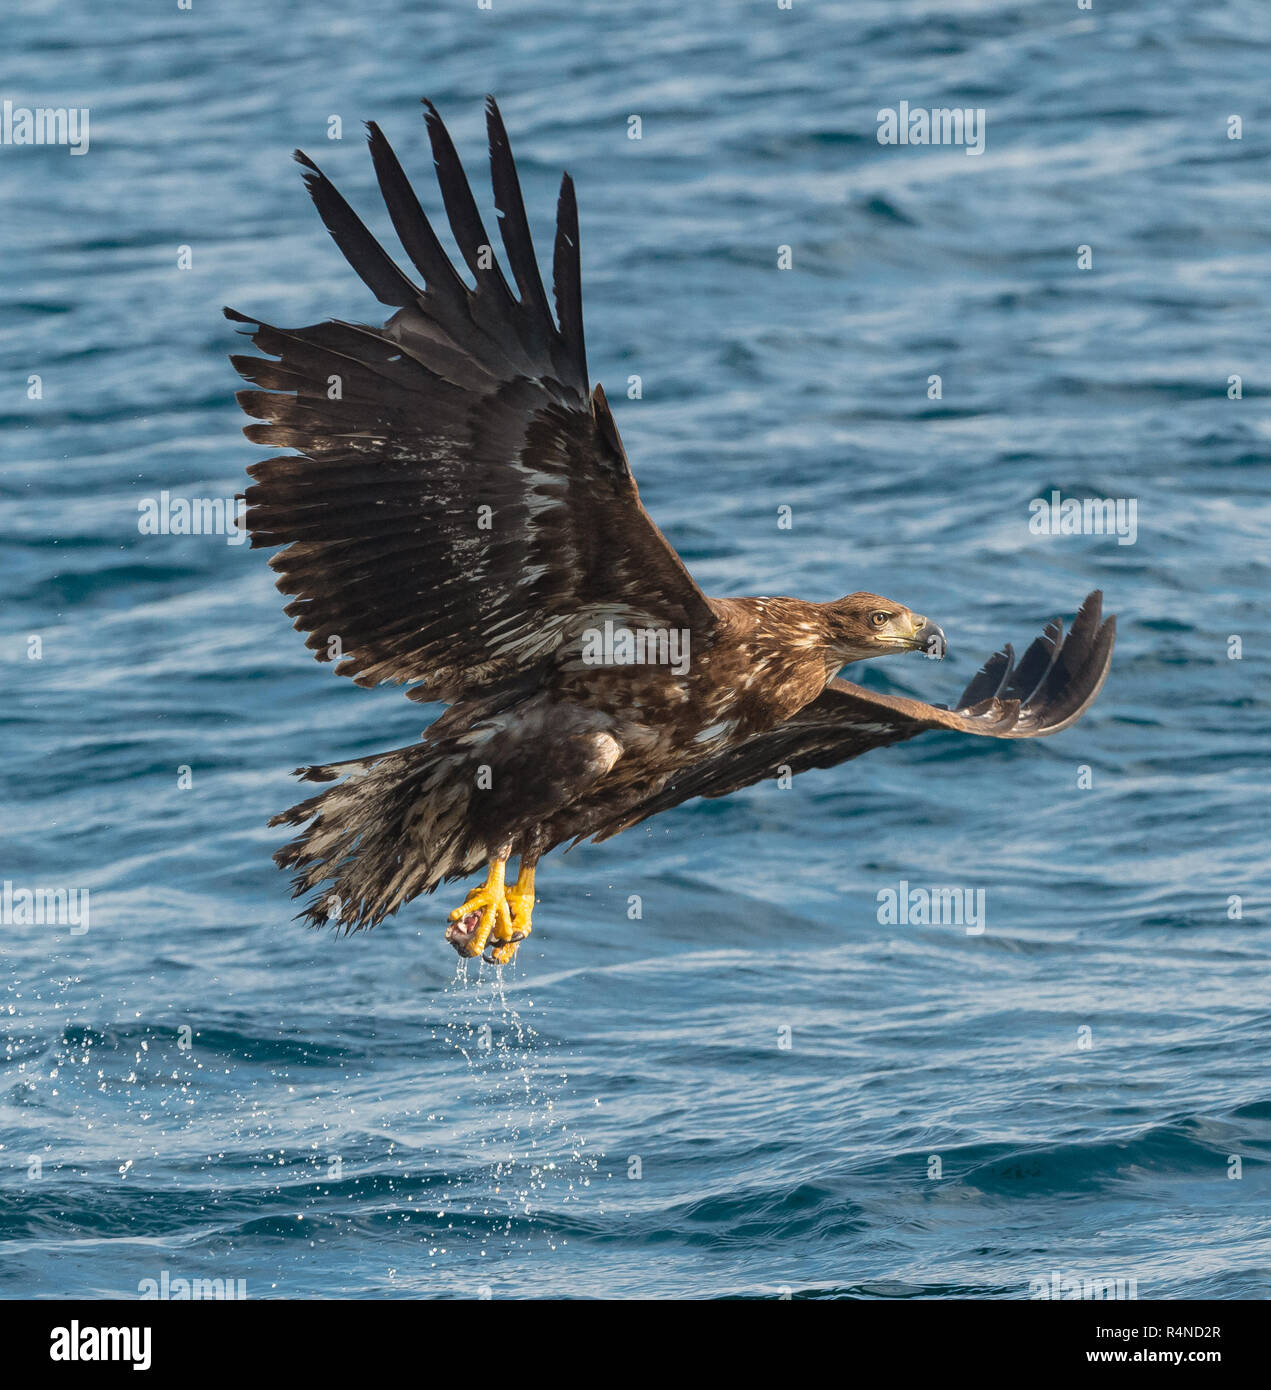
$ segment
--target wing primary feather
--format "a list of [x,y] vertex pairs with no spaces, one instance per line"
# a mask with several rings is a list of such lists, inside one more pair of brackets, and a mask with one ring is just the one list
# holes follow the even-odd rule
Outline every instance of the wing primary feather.
[[486,114],[489,139],[492,183],[496,208],[500,214],[500,230],[510,267],[523,303],[550,327],[554,327],[536,259],[519,181],[506,130],[495,99],[489,95],[486,100]]
[[574,186],[569,174],[564,174],[562,179],[557,209],[557,224],[554,248],[553,267],[554,294],[560,329],[577,376],[577,383],[582,391],[587,392],[588,377],[583,329],[578,215]]
[[395,230],[403,248],[424,279],[426,289],[453,306],[461,304],[469,293],[439,241],[390,144],[376,123],[366,122],[369,147],[379,186]]
[[1057,650],[1051,667],[1033,698],[1036,703],[1059,710],[1066,694],[1070,694],[1087,660],[1093,643],[1098,634],[1101,615],[1101,593],[1095,590],[1082,604],[1067,636]]
[[318,212],[346,260],[380,302],[398,308],[417,303],[420,292],[386,253],[349,205],[311,159],[297,149],[293,157],[304,169],[304,181]]
[[[452,140],[436,108],[431,101],[424,99],[426,125],[432,149],[437,177],[450,226],[461,254],[475,277],[479,289],[483,284],[495,284],[508,303],[514,302],[500,268],[493,256],[493,247],[487,234],[465,173]],[[489,250],[490,266],[481,266],[482,248]]]
[[1096,591],[1084,603],[1042,689],[1045,706],[1042,716],[1047,732],[1056,731],[1072,723],[1090,704],[1106,677],[1115,630],[1113,619],[1101,623],[1101,594]]
[[1083,714],[1097,696],[1108,674],[1112,649],[1115,641],[1115,617],[1109,617],[1092,637],[1086,661],[1068,685],[1042,712],[1042,727],[1035,732],[1048,735],[1069,727]]
[[1013,646],[1006,644],[1003,648],[988,659],[966,688],[958,702],[957,708],[964,709],[1000,694],[1011,676],[1014,660]]
[[1042,634],[1031,643],[1015,670],[1008,685],[1002,692],[1004,696],[1020,699],[1024,705],[1028,705],[1048,673],[1063,639],[1063,622],[1056,618],[1048,623]]

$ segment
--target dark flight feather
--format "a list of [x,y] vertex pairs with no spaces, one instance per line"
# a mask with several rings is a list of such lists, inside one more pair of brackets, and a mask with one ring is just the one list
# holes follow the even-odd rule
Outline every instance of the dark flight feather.
[[496,103],[487,97],[486,111],[491,160],[492,183],[496,208],[501,215],[500,228],[509,263],[522,301],[531,312],[531,321],[537,323],[550,322],[550,312],[536,260],[519,182],[506,131]]
[[391,146],[375,122],[367,122],[368,142],[379,186],[396,233],[403,248],[424,279],[426,292],[444,304],[446,314],[451,315],[460,311],[468,292],[432,228]]
[[399,239],[426,283],[413,286],[313,162],[299,154],[309,192],[337,246],[375,296],[400,311],[383,327],[334,322],[288,331],[226,310],[274,360],[235,355],[233,364],[257,388],[238,393],[244,411],[264,422],[244,430],[255,442],[298,452],[253,466],[246,519],[253,546],[288,546],[272,560],[291,615],[317,657],[362,684],[407,682],[414,698],[450,701],[534,677],[559,649],[601,618],[693,628],[707,641],[713,622],[711,607],[643,508],[604,395],[591,396],[585,373],[577,252],[577,219],[572,197],[562,201],[556,260],[560,326],[550,316],[503,122],[493,102],[488,107],[493,183],[507,254],[522,299],[514,300],[496,260],[485,270],[479,260],[493,251],[449,134],[430,103],[425,116],[442,198],[456,243],[478,282],[472,290],[457,276],[382,131],[367,127],[377,179]]
[[301,151],[294,152],[294,159],[305,168],[304,180],[321,218],[350,264],[380,302],[392,307],[402,307],[417,302],[420,293],[383,250],[346,201],[324,176],[318,166]]

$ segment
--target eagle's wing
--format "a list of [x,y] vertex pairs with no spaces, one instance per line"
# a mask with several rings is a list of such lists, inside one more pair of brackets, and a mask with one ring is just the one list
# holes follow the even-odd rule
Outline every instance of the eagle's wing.
[[497,106],[487,101],[494,200],[516,297],[503,277],[448,132],[429,103],[425,120],[452,235],[476,284],[470,289],[447,257],[385,137],[370,123],[369,142],[378,182],[399,240],[424,281],[422,289],[407,278],[314,164],[298,152],[310,194],[340,250],[378,300],[398,310],[382,328],[335,321],[287,331],[227,310],[228,318],[255,325],[251,341],[274,359],[234,356],[238,372],[261,388],[237,395],[247,414],[269,423],[244,428],[252,441],[299,451],[253,465],[246,518],[253,546],[287,546],[271,560],[281,592],[295,596],[286,609],[319,661],[339,659],[337,670],[364,685],[411,681],[413,698],[451,700],[534,677],[560,649],[603,616],[631,626],[690,628],[698,644],[716,624],[707,600],[643,508],[603,391],[588,387],[581,309],[577,212],[572,182],[564,176],[558,204],[553,274],[557,322],[553,318],[538,270],[513,159]]
[[1001,738],[1026,738],[1050,735],[1073,724],[1091,704],[1107,676],[1115,634],[1115,617],[1101,618],[1102,594],[1096,590],[1086,598],[1065,641],[1061,621],[1052,621],[1016,664],[1009,644],[988,660],[970,683],[954,709],[874,692],[836,677],[823,693],[782,725],[693,766],[659,792],[600,827],[593,837],[600,840],[695,796],[720,797],[761,780],[831,766],[934,729]]

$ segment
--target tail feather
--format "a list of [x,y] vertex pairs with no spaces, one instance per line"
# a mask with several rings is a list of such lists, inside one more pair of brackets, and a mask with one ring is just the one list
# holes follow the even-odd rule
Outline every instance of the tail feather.
[[297,770],[305,781],[343,780],[272,818],[270,825],[308,825],[304,832],[273,855],[278,867],[298,870],[293,879],[294,895],[314,894],[299,917],[316,927],[331,924],[347,932],[371,928],[421,893],[431,892],[444,881],[465,876],[486,861],[488,848],[473,837],[468,815],[472,781],[466,770],[467,756],[446,745],[426,742],[366,758]]

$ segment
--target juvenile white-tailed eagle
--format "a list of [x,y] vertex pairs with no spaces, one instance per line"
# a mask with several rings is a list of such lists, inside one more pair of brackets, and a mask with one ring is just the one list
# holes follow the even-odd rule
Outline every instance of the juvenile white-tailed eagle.
[[[506,963],[530,930],[538,858],[566,840],[607,837],[694,796],[721,796],[762,779],[835,764],[932,729],[1012,739],[1048,735],[1071,725],[1092,702],[1108,671],[1115,631],[1096,591],[1085,600],[1067,637],[1053,621],[1016,664],[1009,645],[986,663],[952,709],[874,693],[835,676],[846,663],[896,651],[943,650],[943,633],[904,605],[863,591],[826,604],[790,598],[707,598],[643,508],[603,390],[588,383],[582,322],[577,211],[571,179],[561,180],[553,263],[554,316],[543,288],[505,128],[493,99],[486,103],[495,208],[513,290],[500,267],[449,135],[430,102],[424,115],[446,215],[475,289],[454,269],[380,129],[368,125],[371,158],[394,229],[422,284],[404,274],[315,165],[298,151],[310,194],[341,252],[378,300],[396,311],[382,327],[334,321],[287,331],[226,309],[268,358],[233,356],[234,366],[259,389],[239,392],[253,442],[297,451],[252,465],[246,519],[253,547],[286,546],[271,559],[290,615],[316,656],[362,685],[409,683],[409,698],[449,705],[414,746],[298,772],[308,782],[339,782],[272,821],[308,827],[274,858],[297,871],[295,893],[315,893],[303,916],[349,930],[369,928],[420,894],[486,866],[486,878],[451,915],[447,938],[461,954]],[[504,866],[516,854],[520,871],[509,887]]]

